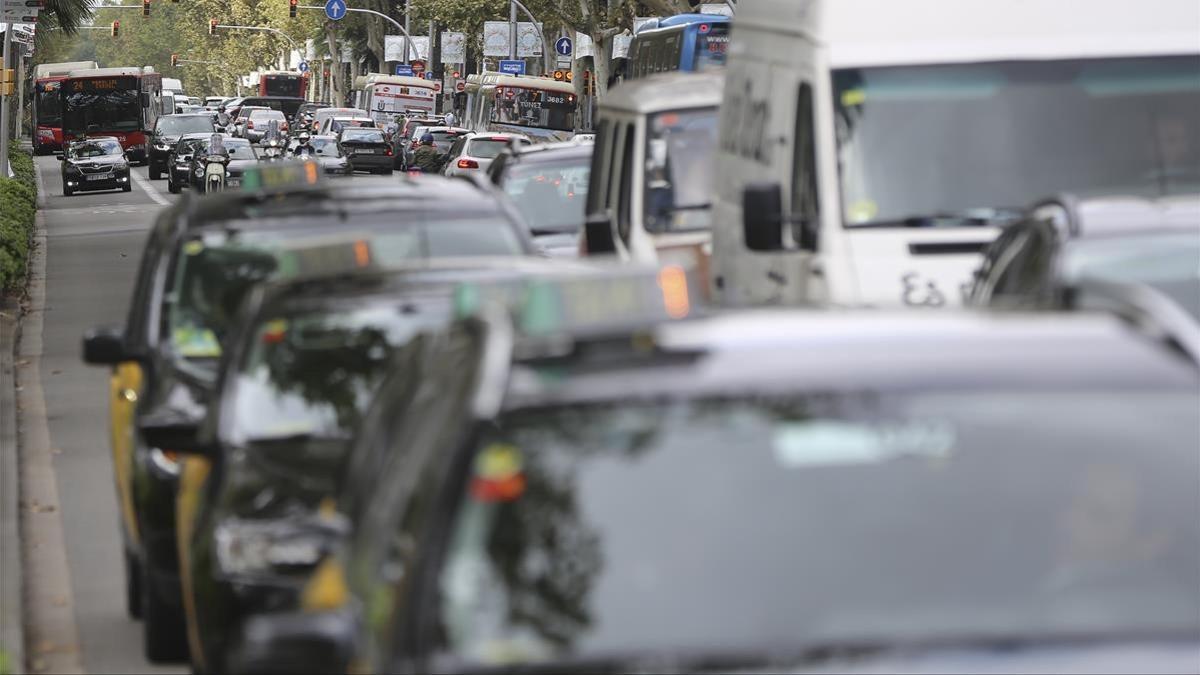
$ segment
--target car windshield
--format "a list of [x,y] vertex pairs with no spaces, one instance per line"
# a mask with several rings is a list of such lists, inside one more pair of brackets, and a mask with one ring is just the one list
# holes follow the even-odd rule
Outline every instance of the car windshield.
[[717,136],[717,109],[713,108],[661,113],[652,118],[647,136],[645,168],[645,228],[652,233],[707,229],[711,226],[710,206],[712,198],[712,182]]
[[282,121],[286,119],[283,113],[279,111],[267,109],[268,110],[257,110],[250,113],[250,119],[256,122],[270,120],[278,120]]
[[170,135],[174,136],[183,134],[209,132],[214,131],[214,125],[211,116],[192,115],[182,116],[168,115],[160,118],[156,124],[155,130],[156,134]]
[[435,147],[443,153],[448,152],[453,145],[458,139],[467,134],[467,131],[433,131],[429,133],[433,138]]
[[477,138],[469,141],[467,149],[464,153],[467,156],[482,159],[493,159],[509,145],[511,139],[505,138]]
[[1061,192],[1162,195],[1188,193],[1200,190],[1200,56],[1009,62],[839,70],[834,75],[843,217],[846,226],[893,224],[952,226],[980,221],[952,217],[958,214],[992,217]]
[[[315,149],[317,155],[321,157],[338,158],[343,156],[334,137],[320,136],[314,136],[310,138],[309,144]],[[293,151],[299,144],[298,140],[293,139],[289,147]]]
[[[284,222],[299,227],[306,221],[325,223],[330,216],[315,213],[312,218],[287,217],[277,227],[258,232],[234,233],[212,232],[189,239],[183,246],[168,299],[167,323],[168,335],[177,354],[188,359],[214,359],[218,356],[234,315],[245,293],[253,284],[270,279],[286,278],[304,272],[296,252],[315,242],[314,234],[283,227]],[[526,252],[509,224],[495,216],[431,218],[420,224],[404,227],[397,226],[394,212],[382,211],[377,213],[357,214],[353,230],[368,241],[370,264],[384,269],[420,259],[439,257],[518,256]]]
[[1069,281],[1088,278],[1119,282],[1146,284],[1170,297],[1181,308],[1200,321],[1200,231],[1188,233],[1163,234],[1154,236],[1102,238],[1074,242],[1067,248],[1063,266],[1064,277]]
[[103,139],[97,139],[88,141],[76,142],[70,146],[70,153],[71,157],[76,159],[103,156],[110,156],[119,155],[123,152],[121,144],[115,140]]
[[208,138],[185,138],[178,141],[175,148],[175,154],[181,158],[186,155],[190,155],[198,151],[203,152],[208,146]]
[[396,347],[405,343],[435,318],[428,312],[406,312],[402,302],[341,299],[334,308],[288,312],[267,318],[254,329],[246,358],[238,371],[231,400],[230,437],[234,443],[252,443],[303,436],[316,440],[348,441]]
[[50,82],[37,85],[35,112],[36,110],[36,124],[53,127],[61,125],[62,120],[61,103],[61,88],[59,82]]
[[819,644],[898,644],[1029,636],[1197,634],[1200,622],[1200,532],[1194,520],[1200,509],[1200,400],[1184,390],[829,395],[574,406],[510,413],[482,433],[463,485],[438,583],[444,661],[432,670],[578,660],[601,655],[674,655],[722,650],[745,655]]
[[369,143],[384,143],[385,139],[381,130],[370,128],[348,128],[342,132],[341,140],[345,141]]
[[252,145],[243,139],[236,139],[224,138],[223,144],[228,153],[230,159],[241,160],[253,160],[258,159]]
[[582,227],[591,165],[591,156],[575,153],[570,157],[564,157],[555,161],[518,161],[512,164],[504,177],[503,188],[525,220],[534,234],[576,232]]

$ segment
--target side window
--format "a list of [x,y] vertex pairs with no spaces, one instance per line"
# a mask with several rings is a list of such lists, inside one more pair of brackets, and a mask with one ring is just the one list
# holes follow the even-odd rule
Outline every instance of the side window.
[[820,214],[814,105],[812,85],[808,81],[800,83],[795,118],[792,176],[791,213],[799,219],[793,226],[793,238],[803,250],[815,251],[819,245],[817,239],[820,228]]
[[603,118],[599,123],[593,152],[587,199],[588,203],[587,214],[595,214],[601,212],[604,206],[602,186],[606,186],[607,176],[607,165],[608,149],[611,144],[611,124],[609,120]]
[[621,162],[622,170],[619,199],[619,210],[617,216],[617,232],[627,247],[629,246],[632,223],[631,205],[633,186],[633,176],[639,172],[635,170],[636,163],[634,161],[636,130],[636,125],[632,123],[625,125],[625,129]]
[[619,197],[620,181],[626,169],[624,158],[622,152],[625,141],[626,131],[626,124],[614,122],[613,126],[612,141],[609,146],[610,157],[607,163],[608,167],[607,183],[604,187],[607,194],[604,200],[604,206],[615,219],[619,215],[615,212]]
[[156,274],[162,254],[162,236],[160,228],[155,227],[151,231],[144,249],[135,282],[132,300],[125,330],[126,341],[129,346],[136,348],[144,345],[147,338],[147,327],[150,299]]
[[1013,238],[1000,252],[993,267],[990,272],[991,284],[988,300],[994,302],[998,300],[1009,299],[1019,291],[1023,268],[1026,264],[1025,260],[1030,251],[1032,232],[1027,228],[1021,228],[1013,232]]

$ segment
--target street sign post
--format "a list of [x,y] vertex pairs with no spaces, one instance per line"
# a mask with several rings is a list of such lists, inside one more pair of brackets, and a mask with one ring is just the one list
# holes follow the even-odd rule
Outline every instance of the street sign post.
[[455,84],[455,91],[459,93],[465,92],[466,88],[466,82],[460,81]]
[[397,64],[395,67],[395,75],[400,76],[413,76],[414,72],[412,66],[408,64]]
[[558,55],[564,57],[570,57],[573,52],[573,41],[568,37],[565,36],[558,39],[555,43],[555,50]]
[[500,60],[498,67],[499,72],[512,75],[524,75],[526,72],[526,63],[522,60]]
[[327,0],[324,6],[325,13],[328,19],[332,21],[338,21],[345,17],[347,13],[347,6],[345,0]]

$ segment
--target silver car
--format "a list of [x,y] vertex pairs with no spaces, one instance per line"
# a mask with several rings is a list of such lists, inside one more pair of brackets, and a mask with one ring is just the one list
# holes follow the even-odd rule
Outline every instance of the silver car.
[[460,138],[450,149],[444,174],[449,177],[486,171],[494,159],[505,149],[514,145],[529,146],[533,142],[524,135],[509,133],[479,133]]

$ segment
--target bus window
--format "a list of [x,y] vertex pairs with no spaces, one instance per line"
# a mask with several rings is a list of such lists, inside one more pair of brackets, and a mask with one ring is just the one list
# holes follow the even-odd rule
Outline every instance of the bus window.
[[730,39],[730,23],[715,23],[710,25],[707,32],[697,32],[694,56],[694,70],[701,71],[709,67],[725,65]]
[[496,123],[563,131],[574,131],[574,103],[572,95],[560,92],[517,87],[505,87],[503,93],[503,100],[498,87],[492,118]]
[[815,251],[818,245],[817,236],[819,229],[819,200],[814,116],[812,88],[810,82],[802,82],[800,86],[795,117],[792,179],[791,212],[801,217],[801,222],[794,224],[793,237],[802,249]]
[[[606,191],[602,188],[607,185],[611,140],[610,122],[606,119],[599,121],[592,160],[587,199],[588,203],[587,211],[589,215],[602,212],[605,206],[604,199]],[[598,189],[591,189],[593,185]]]

